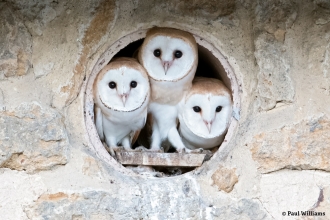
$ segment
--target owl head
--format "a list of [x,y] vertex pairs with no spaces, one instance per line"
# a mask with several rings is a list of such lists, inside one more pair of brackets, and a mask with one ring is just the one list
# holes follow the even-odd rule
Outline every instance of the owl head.
[[196,135],[205,138],[213,138],[222,135],[226,130],[232,114],[232,100],[230,91],[219,79],[198,77],[194,79],[191,90],[186,95],[181,103],[179,119],[180,119],[180,124],[183,123]]
[[197,44],[194,38],[190,33],[172,28],[162,28],[156,27],[149,30],[139,51],[138,58],[140,63],[144,66],[152,80],[159,81],[169,81],[171,82],[178,81],[183,78],[192,73],[194,74],[197,67],[198,59],[198,53]]
[[98,105],[103,109],[107,109],[112,111],[123,112],[130,112],[140,108],[143,105],[147,105],[148,101],[149,101],[150,91],[148,76],[145,69],[138,63],[138,61],[132,58],[117,58],[111,62],[101,70],[96,79],[94,83],[94,97],[97,101]]

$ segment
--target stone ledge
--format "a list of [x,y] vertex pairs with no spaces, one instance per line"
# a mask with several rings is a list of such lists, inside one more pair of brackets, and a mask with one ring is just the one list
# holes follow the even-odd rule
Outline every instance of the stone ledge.
[[207,154],[203,153],[197,154],[193,154],[171,153],[167,153],[145,152],[140,152],[120,151],[116,151],[115,153],[118,160],[122,165],[147,165],[152,166],[175,167],[197,167],[201,166]]

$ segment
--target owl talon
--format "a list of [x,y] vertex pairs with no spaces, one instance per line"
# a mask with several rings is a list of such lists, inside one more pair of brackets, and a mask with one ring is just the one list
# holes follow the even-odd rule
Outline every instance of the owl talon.
[[106,143],[102,142],[102,143],[104,147],[110,155],[114,157],[115,154],[112,148],[109,147]]
[[128,148],[130,149],[122,148],[124,147],[112,146],[108,147],[110,146],[108,146],[104,143],[103,145],[108,152],[113,158],[117,159],[116,154],[117,151],[121,151],[123,150],[128,151],[132,151],[132,149]]
[[186,153],[190,153],[190,150],[189,150],[185,148],[180,148],[182,149],[177,149],[176,152],[182,154]]
[[134,151],[134,149],[130,148],[122,148],[122,150],[127,151]]
[[149,151],[148,150],[148,149],[142,146],[140,146],[136,148],[135,147],[134,151],[141,152]]
[[194,153],[203,153],[204,151],[204,149],[203,148],[200,148],[192,150],[189,152]]
[[164,148],[162,147],[158,147],[160,148],[156,147],[158,148],[154,147],[151,147],[149,150],[149,151],[159,153],[164,153]]
[[117,159],[116,155],[116,151],[120,151],[122,149],[116,146],[110,146],[108,150],[108,151],[113,158]]

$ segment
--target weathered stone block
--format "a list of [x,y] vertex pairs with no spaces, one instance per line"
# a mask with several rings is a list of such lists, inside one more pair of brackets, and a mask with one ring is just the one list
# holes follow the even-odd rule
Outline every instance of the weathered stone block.
[[117,188],[117,193],[93,190],[70,194],[62,192],[51,194],[43,194],[33,205],[26,207],[25,212],[30,219],[43,219],[46,217],[50,219],[72,219],[82,216],[86,219],[91,219],[96,216],[108,216],[108,219],[189,219],[189,217],[196,219],[200,214],[202,208],[197,195],[189,183],[185,191],[177,190],[181,188],[182,183],[177,184],[177,187],[173,188],[174,185],[165,183],[160,187],[154,183],[147,184],[136,186],[130,187],[124,183],[121,188]]
[[27,220],[26,214],[24,212],[23,207],[31,204],[36,201],[41,194],[46,192],[46,187],[43,183],[39,177],[33,175],[29,175],[23,172],[19,172],[7,169],[0,169],[0,178],[1,182],[0,193],[0,213],[1,219],[12,220]]
[[330,171],[330,122],[329,118],[324,116],[319,118],[304,120],[292,126],[287,126],[273,131],[261,133],[255,136],[250,145],[253,159],[259,164],[259,170],[263,173],[267,173],[285,168],[294,169],[312,169]]
[[0,3],[0,80],[8,77],[25,75],[30,67],[31,56],[32,52],[32,38],[26,27],[24,25],[20,17],[10,8],[8,4],[4,3]]
[[258,93],[259,107],[263,110],[267,110],[271,109],[275,107],[277,102],[281,102],[288,103],[293,102],[294,95],[295,93],[290,74],[291,68],[290,61],[290,57],[286,53],[282,43],[278,42],[273,35],[266,33],[262,33],[256,38],[255,43],[255,57],[260,70],[258,74],[258,86],[257,84]]
[[27,206],[24,211],[30,219],[79,219],[80,216],[84,219],[91,219],[99,217],[102,219],[106,215],[108,217],[104,219],[192,219],[231,219],[235,220],[246,219],[254,219],[258,220],[265,219],[270,219],[265,210],[258,201],[245,198],[237,200],[235,199],[225,199],[224,205],[217,206],[206,202],[194,181],[185,179],[181,180],[175,179],[161,181],[149,179],[145,182],[141,181],[134,181],[135,185],[130,187],[126,184],[131,180],[128,179],[115,189],[111,187],[111,192],[91,190],[83,192],[69,193],[61,192],[41,195],[35,203]]
[[273,33],[279,28],[283,30],[290,28],[293,24],[297,16],[297,6],[294,1],[271,0],[258,0],[257,3],[255,12],[256,16],[256,22],[254,25],[257,29],[261,30],[265,30],[269,33]]
[[196,167],[201,166],[207,154],[187,153],[166,153],[144,152],[128,152],[119,150],[115,152],[118,160],[121,164],[126,165],[141,165],[150,166],[173,167]]
[[238,178],[235,172],[237,170],[235,169],[230,169],[223,167],[219,167],[212,176],[213,184],[217,186],[219,190],[222,190],[228,193],[232,191],[234,186],[238,181]]
[[0,112],[5,110],[5,102],[3,92],[0,88]]
[[29,172],[50,169],[57,165],[62,165],[67,163],[68,157],[69,144],[67,134],[62,119],[61,115],[52,109],[48,108],[42,108],[39,104],[34,102],[35,103],[24,103],[22,104],[12,112],[2,112],[0,115],[0,167],[9,168],[15,170],[25,170]]
[[[330,199],[329,188],[330,174],[324,172],[314,171],[298,171],[284,170],[279,172],[263,175],[262,175],[260,183],[260,200],[273,218],[276,219],[284,219],[288,218],[297,219],[328,219],[328,210],[330,210],[330,206],[329,197]],[[311,216],[307,217],[302,215],[302,211],[309,211],[307,210],[317,212],[325,212],[325,216]],[[295,215],[288,216],[288,211],[295,212],[295,214],[299,211],[299,216]],[[286,216],[283,218],[282,212],[285,212]]]
[[212,1],[206,0],[192,0],[188,1],[176,0],[175,1],[171,1],[169,4],[171,9],[175,11],[176,13],[185,14],[191,16],[197,17],[199,16],[210,19],[215,19],[220,16],[224,16],[233,13],[236,7],[236,5],[235,1],[231,0],[210,0]]
[[[219,207],[212,207],[212,210],[211,215],[215,217],[214,219],[226,219],[235,220],[250,219],[257,220],[272,219],[268,214],[267,216],[266,210],[263,208],[261,202],[260,204],[257,200],[253,200],[244,198],[243,199],[231,201],[229,204]],[[200,219],[211,219],[213,218],[207,218],[207,216],[203,217],[205,217]]]
[[323,8],[330,9],[330,1],[328,0],[314,0],[314,2],[313,0],[314,4],[318,5],[318,6]]

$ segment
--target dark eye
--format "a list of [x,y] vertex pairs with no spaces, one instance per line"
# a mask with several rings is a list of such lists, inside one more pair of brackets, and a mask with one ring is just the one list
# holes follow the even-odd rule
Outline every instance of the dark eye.
[[216,112],[220,112],[222,110],[222,106],[218,106],[216,109]]
[[177,59],[178,58],[182,57],[182,52],[178,50],[176,51],[175,51],[174,55]]
[[112,81],[109,83],[109,87],[112,89],[116,88],[116,83]]
[[160,49],[156,49],[155,51],[154,49],[154,56],[156,57],[160,57],[161,53]]
[[201,110],[202,109],[198,106],[194,106],[193,109],[195,112],[200,112]]
[[130,85],[133,89],[134,88],[137,86],[137,82],[135,81],[131,81]]

